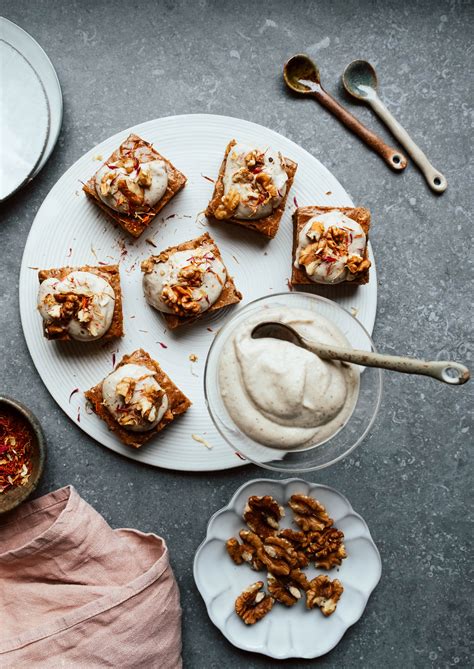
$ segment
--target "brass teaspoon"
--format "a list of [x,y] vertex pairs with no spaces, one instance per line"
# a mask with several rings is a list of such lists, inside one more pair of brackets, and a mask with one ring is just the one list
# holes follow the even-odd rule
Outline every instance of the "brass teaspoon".
[[406,357],[386,355],[354,349],[347,349],[340,347],[330,346],[306,340],[290,326],[276,322],[264,322],[257,325],[252,331],[251,335],[253,339],[270,338],[283,340],[306,349],[325,359],[342,361],[364,366],[375,367],[410,374],[426,375],[451,385],[458,385],[466,383],[470,377],[470,373],[468,367],[453,361],[426,361]]
[[299,54],[289,59],[284,67],[283,75],[285,83],[293,92],[304,95],[311,96],[327,109],[342,123],[365,142],[368,147],[381,156],[392,169],[399,171],[403,170],[407,165],[407,159],[403,153],[388,146],[381,138],[366,127],[324,90],[321,84],[319,71],[317,66],[307,55]]
[[354,97],[369,104],[375,112],[387,126],[395,137],[407,151],[421,171],[431,189],[439,194],[447,189],[447,180],[441,173],[432,166],[427,157],[393,116],[381,100],[377,92],[377,76],[374,68],[368,61],[356,60],[349,64],[342,75],[343,84],[347,92]]

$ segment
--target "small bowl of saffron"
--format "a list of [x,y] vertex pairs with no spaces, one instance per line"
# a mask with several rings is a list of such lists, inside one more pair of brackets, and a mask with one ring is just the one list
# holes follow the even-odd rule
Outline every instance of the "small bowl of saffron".
[[8,396],[0,395],[0,514],[10,511],[27,499],[36,488],[43,471],[46,452],[46,442],[43,431],[37,419],[26,406]]

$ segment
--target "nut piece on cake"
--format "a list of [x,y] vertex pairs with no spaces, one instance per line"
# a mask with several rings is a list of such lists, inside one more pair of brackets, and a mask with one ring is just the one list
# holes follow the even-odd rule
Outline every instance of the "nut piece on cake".
[[67,267],[39,271],[38,276],[40,284],[38,295],[38,308],[43,320],[43,330],[46,338],[65,341],[76,340],[87,342],[102,339],[106,340],[123,336],[123,320],[119,265],[104,265],[99,267],[85,266],[77,268]]
[[287,199],[298,165],[270,147],[258,147],[233,140],[227,146],[215,186],[214,192],[205,214],[214,220],[234,223],[254,230],[269,238],[273,238],[277,233]]
[[325,575],[321,575],[311,580],[306,591],[306,605],[308,609],[312,609],[318,607],[326,617],[329,616],[336,610],[337,604],[342,594],[344,589],[340,581],[336,579],[332,581]]
[[364,208],[308,206],[298,208],[293,215],[294,234],[293,239],[293,261],[291,283],[296,286],[300,285],[319,284],[332,285],[344,282],[359,284],[368,283],[370,263],[368,256],[368,240],[370,224],[370,212]]
[[168,326],[172,329],[193,321],[209,311],[215,311],[229,305],[239,302],[242,296],[235,286],[233,279],[229,276],[217,246],[209,234],[206,233],[195,239],[166,249],[156,256],[152,256],[141,263],[141,268],[144,274],[143,285],[145,296],[149,304],[161,312]]
[[187,178],[173,166],[171,162],[157,152],[152,145],[132,133],[112,154],[103,164],[96,173],[83,187],[84,192],[106,213],[127,232],[135,237],[139,237],[149,225],[158,212],[183,188]]
[[273,598],[265,593],[263,589],[264,584],[263,581],[258,581],[244,590],[235,602],[235,610],[237,614],[243,621],[247,625],[253,625],[261,619],[272,609],[274,602]]
[[129,355],[125,355],[112,372],[96,386],[85,392],[86,398],[90,401],[93,410],[124,443],[134,448],[138,448],[155,436],[164,428],[190,407],[191,402],[177,387],[163,371],[158,363],[154,360],[141,348]]

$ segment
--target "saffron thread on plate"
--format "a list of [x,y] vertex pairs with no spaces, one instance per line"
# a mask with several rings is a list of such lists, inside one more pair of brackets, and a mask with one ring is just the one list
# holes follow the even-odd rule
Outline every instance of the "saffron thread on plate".
[[70,403],[72,398],[75,394],[79,392],[79,388],[76,388],[72,390],[69,396],[68,402]]

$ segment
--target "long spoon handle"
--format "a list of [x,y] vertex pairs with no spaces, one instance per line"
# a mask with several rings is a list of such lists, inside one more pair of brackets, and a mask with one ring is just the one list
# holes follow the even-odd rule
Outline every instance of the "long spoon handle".
[[399,171],[403,170],[407,165],[407,159],[403,153],[389,146],[377,135],[367,128],[321,87],[318,87],[318,90],[314,90],[312,95],[320,104],[326,108],[342,123],[365,142],[368,147],[381,156],[392,169]]
[[347,349],[323,345],[304,340],[304,345],[323,359],[333,359],[365,366],[382,368],[398,372],[430,376],[447,384],[458,385],[466,383],[470,377],[469,369],[462,364],[452,361],[427,361],[399,356],[393,356],[353,349]]
[[444,175],[433,167],[425,154],[411,138],[407,132],[394,117],[377,95],[373,97],[367,98],[367,101],[391,131],[395,138],[399,141],[409,154],[424,176],[428,184],[432,190],[438,193],[443,193],[446,189],[448,184]]

